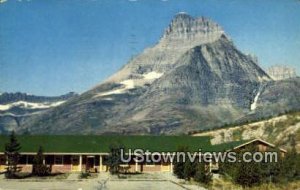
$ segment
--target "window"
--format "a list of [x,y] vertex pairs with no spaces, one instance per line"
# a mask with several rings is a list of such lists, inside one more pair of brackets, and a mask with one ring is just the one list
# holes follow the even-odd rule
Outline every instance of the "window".
[[5,165],[6,161],[5,156],[0,156],[0,165]]
[[75,165],[79,165],[79,156],[73,156],[72,159],[72,164]]
[[28,155],[27,158],[27,164],[32,165],[34,162],[34,157],[36,157],[32,155]]
[[57,165],[63,165],[63,156],[55,156],[54,159],[54,164]]
[[26,165],[27,163],[27,155],[21,155],[19,159],[19,162],[18,163],[22,165]]
[[34,161],[34,156],[32,155],[21,155],[19,159],[18,164],[25,165],[32,165]]

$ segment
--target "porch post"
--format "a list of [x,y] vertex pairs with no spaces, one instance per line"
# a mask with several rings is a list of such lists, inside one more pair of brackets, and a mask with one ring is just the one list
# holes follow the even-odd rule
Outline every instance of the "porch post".
[[99,164],[99,168],[100,166],[99,171],[102,171],[102,160],[103,162],[102,158],[103,160],[102,155],[100,155]]
[[209,171],[211,174],[212,168],[212,161],[210,159],[209,166]]
[[138,163],[136,159],[134,159],[135,161],[135,171],[138,172]]
[[170,170],[172,174],[173,172],[173,159],[170,160],[171,164],[170,162],[171,166],[170,164],[171,169]]
[[79,171],[82,171],[82,155],[80,155],[79,158]]

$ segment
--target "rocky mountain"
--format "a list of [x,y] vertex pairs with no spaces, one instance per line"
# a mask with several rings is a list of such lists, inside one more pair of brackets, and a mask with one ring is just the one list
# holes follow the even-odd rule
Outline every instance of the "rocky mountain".
[[72,98],[78,95],[72,92],[61,96],[52,97],[38,96],[31,95],[24,93],[16,92],[18,93],[4,93],[0,94],[0,134],[12,130],[16,130],[24,122],[29,118],[35,115],[39,115],[47,110],[60,105]]
[[267,72],[272,79],[277,80],[281,80],[293,78],[297,77],[296,70],[294,68],[286,67],[288,66],[276,65],[278,66],[273,66],[269,68],[268,68]]
[[173,134],[186,133],[195,130],[221,127],[228,124],[267,117],[271,114],[277,114],[283,111],[288,111],[300,108],[299,78],[289,81],[274,82],[258,65],[253,56],[245,55],[235,47],[233,42],[218,24],[204,17],[194,18],[185,13],[180,13],[175,16],[157,44],[144,50],[141,54],[131,60],[116,73],[99,85],[75,98],[70,99],[65,103],[41,114],[32,117],[18,128],[19,133],[75,134],[105,134],[109,133],[128,134]]

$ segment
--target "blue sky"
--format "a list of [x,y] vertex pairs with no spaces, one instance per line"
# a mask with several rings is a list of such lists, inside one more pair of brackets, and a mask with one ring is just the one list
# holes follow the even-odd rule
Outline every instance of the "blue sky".
[[291,66],[297,69],[298,75],[300,70],[300,21],[300,1],[295,0],[163,0],[70,0],[8,0],[0,4],[0,92],[14,92],[19,91],[39,95],[57,95],[72,91],[81,93],[98,84],[125,64],[134,55],[157,42],[174,15],[182,10],[193,16],[203,16],[210,17],[221,25],[239,49],[246,53],[252,53],[258,56],[261,66],[265,69],[271,65],[280,64]]

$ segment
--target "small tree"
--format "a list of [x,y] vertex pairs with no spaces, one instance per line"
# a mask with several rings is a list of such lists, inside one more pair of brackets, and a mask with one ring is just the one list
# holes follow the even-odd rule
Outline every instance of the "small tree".
[[7,178],[12,178],[16,177],[16,173],[19,172],[19,168],[17,167],[20,156],[19,151],[21,148],[20,144],[18,142],[14,131],[12,131],[12,132],[9,139],[10,139],[9,144],[8,142],[5,146],[5,155],[7,159],[6,177]]
[[196,171],[195,164],[196,163],[191,162],[188,158],[184,164],[183,174],[184,178],[185,179],[189,181],[192,177],[194,177]]
[[296,143],[294,136],[290,136],[291,151],[290,151],[287,153],[285,158],[283,162],[284,172],[287,179],[287,180],[291,180],[296,177],[297,173],[297,162],[300,162],[297,160]]
[[107,160],[107,164],[109,168],[109,170],[112,175],[119,174],[120,164],[122,164],[121,155],[122,148],[124,151],[124,146],[120,145],[111,145],[110,148],[110,152]]
[[46,176],[50,174],[50,168],[45,165],[44,160],[45,158],[43,154],[43,148],[40,146],[38,150],[37,154],[34,159],[33,161],[33,165],[32,174],[38,176]]
[[[175,175],[180,179],[184,179],[185,177],[184,172],[185,164],[183,159],[185,158],[181,157],[180,156],[181,160],[175,160],[173,170]],[[182,152],[186,153],[188,151],[188,147],[180,147],[177,152]]]
[[236,175],[239,164],[240,163],[235,163],[229,162],[229,159],[227,158],[223,161],[225,162],[220,162],[219,165],[219,173],[227,177],[233,178]]
[[[261,163],[255,162],[253,160],[250,162],[242,162],[237,165],[237,171],[234,177],[234,181],[239,184],[245,187],[252,187],[252,186],[261,184],[263,180],[263,173],[261,167]],[[257,149],[255,146],[251,146],[247,148],[242,152],[241,151],[242,154],[246,152],[251,152],[253,153],[257,151]],[[242,157],[240,153],[240,158]],[[239,160],[243,161],[242,159]]]
[[278,150],[274,149],[273,152],[276,152],[278,156],[277,161],[278,162],[261,162],[261,168],[264,182],[271,183],[280,183],[284,182],[285,178],[285,176],[283,168],[283,157],[282,159],[280,150]]
[[208,184],[212,181],[212,175],[208,168],[209,167],[206,167],[205,163],[199,162],[198,164],[197,162],[196,170],[194,178],[194,180],[201,183]]
[[252,186],[261,184],[263,177],[262,179],[262,174],[261,170],[260,163],[250,162],[248,163],[246,163],[240,164],[239,171],[238,169],[237,175],[235,179],[235,182],[245,187],[252,187]]

